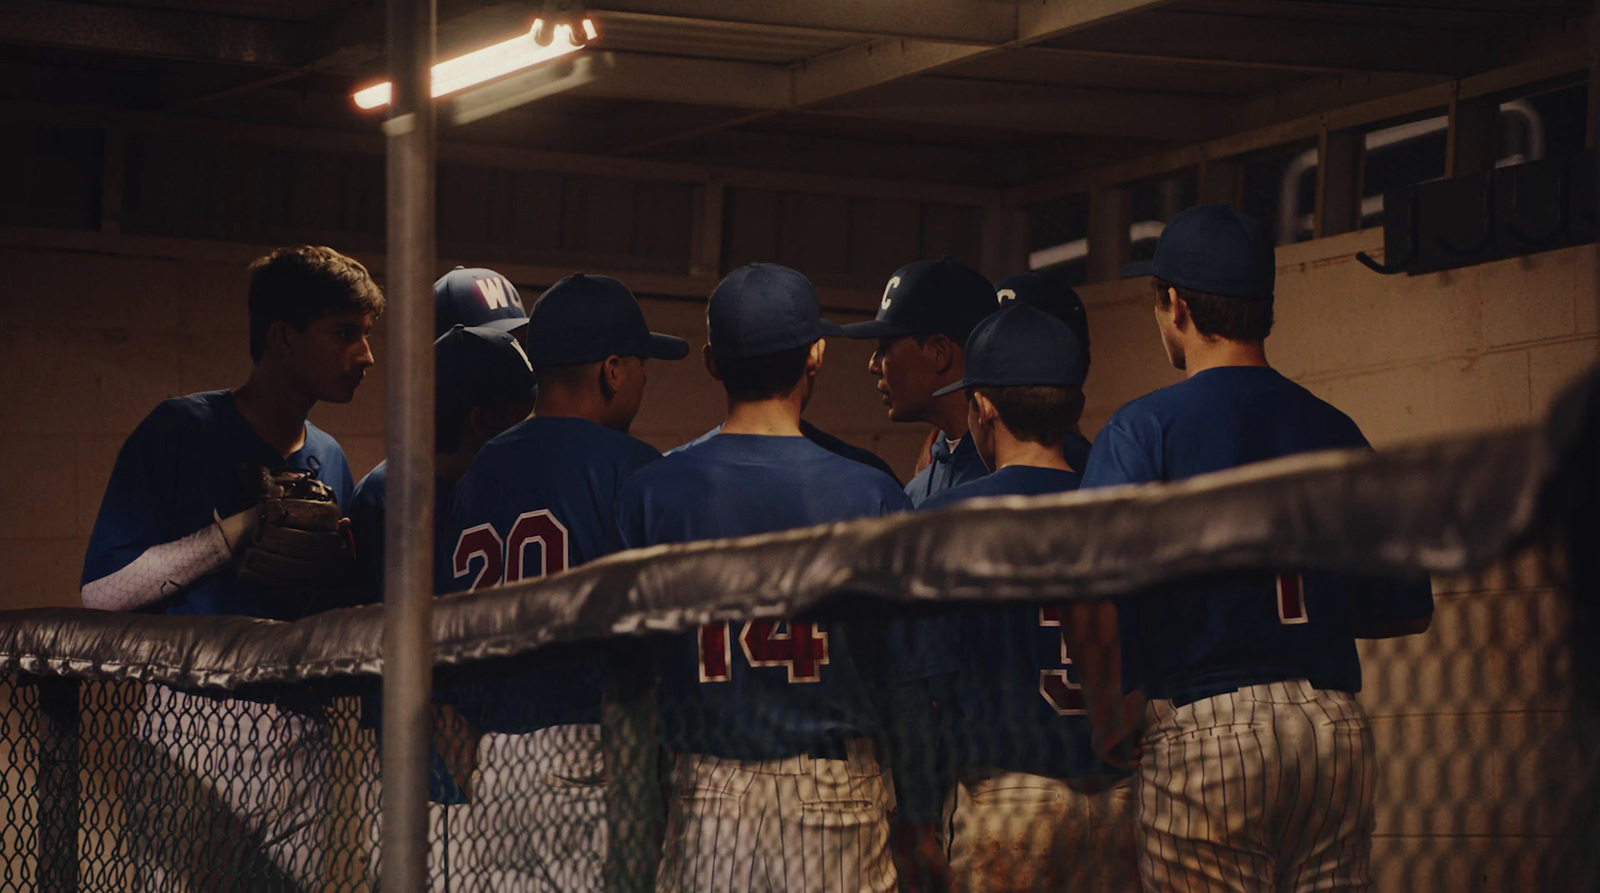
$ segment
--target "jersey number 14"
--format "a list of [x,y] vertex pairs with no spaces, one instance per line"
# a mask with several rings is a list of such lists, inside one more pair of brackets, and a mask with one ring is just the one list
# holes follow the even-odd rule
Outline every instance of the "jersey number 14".
[[[744,623],[738,638],[740,649],[750,667],[786,667],[789,683],[813,683],[821,681],[821,667],[829,663],[829,636],[811,623],[776,620],[752,620]],[[699,681],[703,683],[728,682],[731,678],[733,654],[729,623],[725,622],[700,626],[698,633]]]

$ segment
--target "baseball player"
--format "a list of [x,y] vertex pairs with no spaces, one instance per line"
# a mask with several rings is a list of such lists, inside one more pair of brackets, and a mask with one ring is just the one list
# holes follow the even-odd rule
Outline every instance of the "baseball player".
[[[1081,300],[1073,288],[1057,277],[1035,272],[1027,272],[1002,278],[994,286],[999,307],[1018,302],[1036,307],[1066,323],[1076,337],[1086,370],[1090,359],[1090,344],[1087,315]],[[1070,467],[1080,472],[1085,467],[1091,444],[1075,423],[1063,442],[1063,454]],[[916,472],[920,472],[931,463],[933,448],[940,434],[931,430],[919,456]]]
[[[1426,583],[1385,584],[1332,574],[1243,572],[1166,586],[1119,602],[1125,682],[1149,698],[1139,771],[1140,872],[1147,890],[1224,891],[1364,889],[1368,886],[1375,772],[1371,731],[1355,696],[1362,683],[1354,638],[1421,632],[1430,623],[1432,599]],[[1170,360],[1188,379],[1124,405],[1100,433],[1084,475],[1083,487],[1175,480],[1286,455],[1330,448],[1366,448],[1366,440],[1350,418],[1270,368],[1263,349],[1273,321],[1274,245],[1258,222],[1225,204],[1193,207],[1171,220],[1158,243],[1154,261],[1157,323]]]
[[[1083,367],[1086,375],[1091,361],[1087,313],[1081,300],[1073,288],[1057,277],[1031,271],[1006,277],[995,282],[996,295],[1001,308],[1014,302],[1033,306],[1053,316],[1067,325],[1073,334],[1081,353]],[[1063,455],[1069,467],[1081,473],[1086,466],[1091,444],[1075,421],[1063,441]]]
[[[1063,605],[963,609],[958,616],[959,646],[953,650],[954,696],[946,715],[951,723],[956,783],[948,798],[949,860],[954,888],[971,893],[1050,890],[1125,891],[1138,886],[1133,846],[1133,784],[1130,774],[1099,759],[1091,742],[1090,710],[1120,714],[1125,710],[1116,663],[1088,667],[1074,662],[1068,647],[1069,629],[1087,635],[1098,609],[1084,602]],[[965,392],[969,407],[969,435],[991,474],[928,498],[919,510],[937,510],[979,497],[1054,493],[1076,489],[1081,476],[1063,458],[1062,443],[1074,429],[1083,404],[1082,383],[1087,362],[1074,331],[1058,319],[1030,305],[1012,303],[978,324],[968,341],[964,379],[941,390],[946,393]]]
[[[897,881],[889,846],[890,785],[872,742],[882,731],[863,660],[878,658],[856,625],[760,618],[742,623],[716,623],[660,642],[661,739],[675,755],[665,844],[656,887],[662,891],[889,891]],[[710,295],[705,364],[728,394],[728,415],[719,433],[635,472],[620,488],[617,512],[622,539],[630,547],[755,534],[895,512],[908,506],[894,478],[830,452],[801,436],[799,420],[823,361],[825,335],[838,330],[821,319],[814,289],[800,273],[774,264],[756,264],[735,270]]]
[[[520,341],[500,328],[455,326],[436,339],[435,464],[435,592],[448,592],[450,549],[454,544],[450,516],[455,484],[470,461],[488,439],[527,417],[534,407],[535,375]],[[434,704],[434,748],[429,752],[430,832],[433,864],[430,873],[436,885],[467,874],[475,841],[459,833],[471,798],[463,786],[470,779],[479,741],[447,705]],[[351,515],[358,543],[365,541],[382,547],[386,466],[382,462],[356,488]],[[374,696],[362,699],[362,727],[380,728],[382,719],[381,701]],[[368,866],[376,873],[382,853],[377,823],[370,825],[372,849]],[[367,566],[367,572],[376,576],[367,592],[382,595],[381,556],[376,567]],[[374,765],[368,779],[378,780],[378,766]]]
[[[689,350],[683,339],[649,332],[635,297],[620,281],[576,273],[549,288],[532,308],[525,339],[540,384],[534,415],[485,444],[457,486],[446,571],[455,590],[474,590],[560,572],[618,549],[613,506],[620,481],[660,457],[656,450],[627,433],[640,407],[646,381],[646,359],[681,360]],[[440,692],[482,736],[472,804],[460,818],[452,818],[452,832],[474,851],[454,860],[453,875],[470,889],[525,891],[600,891],[606,847],[605,776],[599,723],[605,674],[604,655],[596,649],[576,647],[536,655],[495,681]]]
[[[800,422],[801,435],[817,445],[831,452],[881,471],[899,481],[891,466],[874,452],[857,446],[822,430],[803,419]],[[690,443],[668,450],[669,454],[685,447],[700,443],[720,433],[722,427],[718,426]]]
[[868,370],[878,380],[877,387],[893,422],[928,422],[941,432],[932,449],[932,463],[916,475],[904,489],[914,505],[947,488],[987,473],[966,435],[966,406],[960,393],[935,397],[932,392],[960,379],[963,373],[963,348],[973,326],[996,309],[995,292],[986,278],[957,261],[948,257],[916,262],[901,268],[887,282],[875,320],[843,326],[846,337],[879,341]]
[[[192,394],[160,403],[127,439],[116,460],[87,550],[80,591],[85,607],[168,614],[235,614],[282,620],[293,620],[324,605],[262,579],[234,573],[234,566],[270,535],[274,519],[258,488],[241,487],[241,474],[261,480],[261,469],[297,468],[320,481],[342,505],[351,497],[351,473],[337,441],[305,419],[316,402],[349,403],[373,359],[366,338],[385,301],[362,264],[326,247],[301,246],[277,250],[251,264],[249,294],[251,374],[238,388]],[[315,818],[326,791],[328,728],[310,716],[269,703],[201,698],[150,685],[130,750],[127,829],[139,884],[163,890],[216,886],[256,872],[255,881],[305,889],[315,885],[324,845]],[[211,792],[198,800],[183,779],[192,778]],[[207,807],[213,794],[227,808],[221,813]]]
[[[531,406],[531,391],[507,397],[490,384],[476,390],[470,387],[470,366],[451,371],[448,381],[443,366],[457,359],[470,363],[468,353],[453,354],[436,344],[435,524],[435,540],[446,536],[455,483],[486,440],[523,418]],[[509,280],[490,269],[457,267],[434,282],[436,338],[440,338],[456,326],[481,327],[519,337],[528,320],[520,296]],[[387,476],[387,463],[384,459],[357,484],[349,508],[357,555],[366,582],[367,600],[382,600],[383,587]],[[498,363],[515,382],[522,378],[516,363]],[[497,398],[487,403],[462,403],[461,399],[480,395]],[[458,389],[454,394],[442,394],[447,384]],[[440,581],[440,561],[436,560],[435,582]],[[480,335],[478,340],[495,340],[494,336]],[[446,586],[437,586],[435,592],[449,591]],[[521,416],[509,410],[522,409]]]

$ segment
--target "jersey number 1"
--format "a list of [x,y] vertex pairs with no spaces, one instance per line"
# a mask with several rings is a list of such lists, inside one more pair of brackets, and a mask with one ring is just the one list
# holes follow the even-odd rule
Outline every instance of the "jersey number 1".
[[[459,578],[469,574],[474,558],[482,559],[482,564],[469,589],[475,590],[528,578],[552,575],[568,569],[569,545],[568,531],[547,509],[521,514],[511,527],[510,533],[503,544],[497,531],[490,524],[481,524],[463,531],[460,535],[452,556],[453,576]],[[542,559],[538,567],[525,569],[525,555],[528,545],[536,543],[541,547]]]
[[[1069,651],[1064,628],[1060,634],[1060,669],[1041,669],[1039,689],[1041,695],[1059,715],[1082,715],[1087,713],[1086,704],[1081,685],[1070,680],[1068,670],[1073,664]],[[1040,607],[1040,627],[1062,629],[1062,609],[1058,607]]]
[[[812,623],[771,620],[753,620],[745,623],[738,638],[745,659],[751,667],[787,667],[789,683],[821,682],[820,668],[829,663],[828,634],[815,628]],[[725,682],[731,679],[732,648],[729,623],[702,625],[698,632],[699,682]]]
[[1309,621],[1304,599],[1303,578],[1298,574],[1281,574],[1276,577],[1277,603],[1280,623],[1286,625],[1303,624]]

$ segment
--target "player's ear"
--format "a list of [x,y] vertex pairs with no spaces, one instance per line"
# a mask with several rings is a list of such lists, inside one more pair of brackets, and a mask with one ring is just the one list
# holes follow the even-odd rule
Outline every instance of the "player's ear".
[[702,357],[705,368],[711,377],[715,380],[720,382],[721,378],[718,371],[712,347],[708,344],[702,348]]
[[928,337],[923,346],[933,366],[935,372],[941,375],[951,370],[957,359],[959,348],[949,337],[942,334],[935,334]]
[[1174,288],[1169,288],[1169,295],[1173,317],[1173,324],[1175,328],[1181,330],[1186,327],[1190,319],[1190,311],[1186,302]]
[[276,320],[269,324],[266,334],[266,350],[263,355],[276,351],[281,353],[289,349],[292,337],[296,333],[294,329],[286,320]]
[[825,352],[826,339],[819,339],[811,345],[806,364],[806,373],[814,377],[822,368]]
[[599,364],[598,374],[601,393],[608,400],[615,396],[621,389],[621,384],[623,376],[622,361],[619,356],[611,355]]
[[985,427],[991,426],[998,417],[998,411],[993,402],[980,391],[975,389],[968,391],[971,411],[971,417]]

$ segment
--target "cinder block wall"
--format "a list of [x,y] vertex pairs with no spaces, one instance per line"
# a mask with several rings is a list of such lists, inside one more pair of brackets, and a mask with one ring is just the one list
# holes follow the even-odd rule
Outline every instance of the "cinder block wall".
[[[1380,891],[1569,890],[1593,888],[1575,875],[1589,859],[1571,837],[1573,810],[1588,791],[1595,764],[1580,748],[1566,717],[1569,647],[1564,600],[1534,562],[1468,579],[1436,580],[1437,606],[1433,629],[1423,636],[1362,644],[1366,686],[1361,698],[1371,715],[1381,766],[1374,868]],[[1372,230],[1279,249],[1277,325],[1266,346],[1273,365],[1351,415],[1379,449],[1399,442],[1532,422],[1540,418],[1562,385],[1600,358],[1595,247],[1585,246],[1421,277],[1380,277],[1354,261],[1358,250],[1381,256],[1381,231]],[[1084,288],[1095,342],[1085,426],[1096,431],[1123,402],[1180,378],[1167,362],[1154,326],[1149,280],[1137,279]]]

